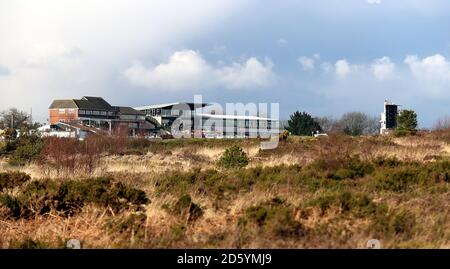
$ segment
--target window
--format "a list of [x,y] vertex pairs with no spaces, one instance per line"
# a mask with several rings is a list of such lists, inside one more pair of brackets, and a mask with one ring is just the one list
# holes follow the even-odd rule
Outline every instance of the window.
[[101,115],[102,115],[106,116],[107,114],[107,112],[105,111],[101,111]]
[[79,110],[79,114],[86,114],[86,111],[84,110]]
[[65,109],[59,109],[59,114],[65,114]]
[[74,108],[70,108],[69,110],[68,108],[68,112],[71,114],[74,114],[75,113],[75,109]]
[[113,112],[109,111],[111,112],[108,112],[109,117],[110,116],[113,116]]
[[100,114],[99,111],[95,111],[95,110],[91,113],[94,115],[99,115]]
[[87,110],[85,114],[87,115],[91,115],[92,113],[92,111],[91,110]]

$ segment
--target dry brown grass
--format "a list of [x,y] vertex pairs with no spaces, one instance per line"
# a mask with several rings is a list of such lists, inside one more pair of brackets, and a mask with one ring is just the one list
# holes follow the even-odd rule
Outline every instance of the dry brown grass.
[[[68,218],[54,213],[37,216],[33,219],[12,219],[3,217],[5,208],[0,207],[0,248],[16,247],[18,242],[28,239],[43,243],[44,247],[61,248],[69,238],[81,239],[84,248],[182,248],[186,247],[209,248],[365,248],[367,240],[380,235],[371,228],[372,222],[371,217],[358,218],[346,213],[338,206],[333,205],[325,213],[316,207],[302,207],[308,202],[324,195],[344,190],[363,193],[370,184],[370,178],[364,177],[356,181],[337,182],[339,190],[326,185],[313,190],[306,186],[286,183],[232,193],[222,198],[188,188],[193,201],[203,209],[204,216],[192,223],[170,213],[167,209],[177,201],[179,194],[173,190],[158,195],[158,181],[174,171],[185,171],[215,169],[217,160],[231,142],[221,142],[214,146],[210,140],[205,144],[182,141],[180,147],[159,145],[160,151],[150,146],[141,154],[125,155],[109,153],[101,155],[99,164],[89,176],[112,176],[130,185],[145,191],[151,200],[144,212],[145,217],[138,222],[124,228],[120,226],[137,213],[132,211],[112,212],[108,209],[89,205],[83,207],[82,211]],[[238,141],[250,159],[249,168],[260,167],[272,167],[280,165],[297,165],[304,167],[318,159],[357,156],[363,160],[372,160],[378,157],[395,157],[403,161],[431,162],[449,157],[450,151],[446,133],[441,132],[401,138],[381,137],[358,137],[335,136],[316,138],[290,137],[287,142],[281,142],[277,149],[260,152],[257,142]],[[390,213],[402,210],[412,212],[418,218],[412,236],[392,235],[380,239],[384,248],[404,248],[450,248],[450,195],[447,182],[447,192],[444,184],[436,191],[417,189],[409,193],[368,192],[376,205],[387,204]],[[246,217],[246,209],[257,206],[275,197],[282,197],[285,204],[292,207],[292,216],[305,231],[299,238],[268,236],[245,230],[239,224],[240,220]],[[46,172],[37,164],[20,167],[10,167],[3,158],[0,162],[0,172],[18,170],[30,174],[35,181],[48,177],[58,179],[59,175],[54,171]],[[74,170],[67,177],[77,177],[78,171]],[[218,199],[224,200],[218,205]]]

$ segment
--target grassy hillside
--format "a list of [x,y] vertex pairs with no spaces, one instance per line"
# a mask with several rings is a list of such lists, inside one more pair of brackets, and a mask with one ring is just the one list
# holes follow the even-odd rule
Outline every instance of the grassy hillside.
[[[23,166],[11,166],[6,155],[0,162],[0,248],[60,248],[70,238],[81,239],[84,248],[364,248],[369,239],[377,238],[385,248],[450,248],[450,169],[449,152],[450,133],[440,132],[400,138],[374,136],[364,137],[333,136],[320,138],[290,137],[273,150],[259,150],[259,140],[178,140],[151,142],[141,140],[127,141],[89,141],[90,149],[67,141],[62,144],[44,141],[41,157]],[[248,157],[248,165],[242,168],[220,165],[219,160],[226,149],[238,145]],[[93,156],[91,161],[86,161],[86,156]],[[52,157],[49,151],[60,154]]]

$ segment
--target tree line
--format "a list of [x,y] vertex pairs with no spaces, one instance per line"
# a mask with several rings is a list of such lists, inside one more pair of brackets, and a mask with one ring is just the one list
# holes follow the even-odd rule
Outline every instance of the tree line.
[[[285,124],[284,128],[292,134],[295,135],[309,136],[315,133],[341,133],[353,136],[366,135],[378,134],[381,126],[380,124],[379,117],[370,115],[360,112],[349,112],[344,114],[338,119],[331,117],[314,117],[306,112],[302,112],[296,111],[291,115],[289,120]],[[402,110],[397,117],[398,128],[394,131],[399,135],[412,134],[416,132],[417,126],[417,114],[412,110]]]

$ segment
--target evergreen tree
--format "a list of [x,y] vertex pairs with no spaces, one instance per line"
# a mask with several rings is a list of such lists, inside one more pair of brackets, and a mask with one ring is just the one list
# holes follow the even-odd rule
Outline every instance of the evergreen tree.
[[286,129],[290,132],[295,135],[312,135],[312,133],[317,131],[321,132],[323,130],[322,129],[318,122],[309,114],[305,112],[301,112],[297,111],[291,115]]

